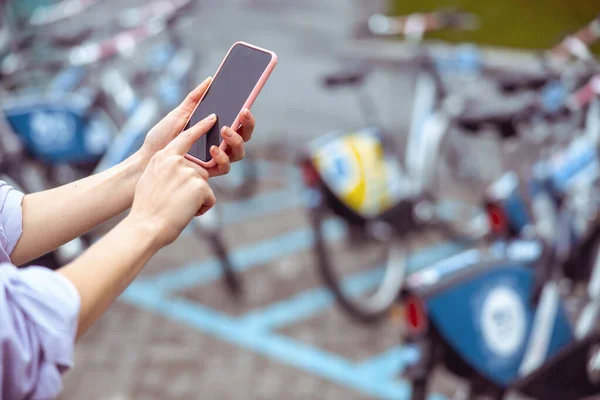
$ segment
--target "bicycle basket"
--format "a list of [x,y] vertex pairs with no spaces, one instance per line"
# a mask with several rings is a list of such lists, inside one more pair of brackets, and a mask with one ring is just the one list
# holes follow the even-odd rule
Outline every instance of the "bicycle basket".
[[386,153],[382,134],[378,130],[371,128],[366,128],[361,130],[349,133],[336,133],[317,139],[310,144],[309,149],[311,159],[323,183],[338,200],[355,213],[364,218],[373,218],[380,215],[394,206],[410,192],[410,186],[406,176],[397,158],[390,154]]

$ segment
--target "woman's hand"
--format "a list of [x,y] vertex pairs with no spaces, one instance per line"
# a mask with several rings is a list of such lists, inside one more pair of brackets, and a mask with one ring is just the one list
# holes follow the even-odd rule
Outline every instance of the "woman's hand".
[[82,335],[101,315],[135,278],[147,262],[159,249],[175,240],[195,215],[209,210],[215,203],[215,197],[207,182],[208,172],[198,165],[186,160],[185,155],[194,143],[214,125],[216,118],[213,114],[170,141],[165,147],[154,154],[137,184],[130,214],[106,235],[84,252],[81,256],[57,272],[73,283],[78,292],[81,303],[78,325],[78,338]]
[[210,209],[215,203],[215,197],[207,182],[209,175],[205,169],[186,159],[185,155],[194,143],[214,125],[216,118],[213,114],[179,135],[152,157],[136,188],[132,209],[129,218],[143,225],[151,225],[152,231],[157,232],[159,246],[164,246],[174,241],[195,215],[202,214]]
[[210,150],[211,155],[215,160],[217,165],[207,170],[211,177],[223,175],[228,173],[230,169],[230,163],[226,161],[235,162],[242,160],[245,156],[244,142],[250,141],[255,127],[255,119],[249,110],[243,109],[239,115],[239,119],[241,126],[237,134],[231,127],[224,127],[221,132],[222,139],[228,145],[225,153],[217,146],[212,146]]
[[[196,108],[198,103],[212,82],[210,76],[188,95],[184,101],[151,129],[147,135],[143,145],[137,153],[144,167],[155,154],[165,148],[184,128],[189,118]],[[230,171],[230,163],[243,159],[245,152],[243,144],[251,138],[255,124],[255,120],[249,110],[242,110],[240,117],[242,127],[237,134],[230,128],[224,128],[221,134],[228,147],[226,153],[215,147],[211,148],[211,153],[218,165],[208,170],[209,176],[217,176],[225,174]]]

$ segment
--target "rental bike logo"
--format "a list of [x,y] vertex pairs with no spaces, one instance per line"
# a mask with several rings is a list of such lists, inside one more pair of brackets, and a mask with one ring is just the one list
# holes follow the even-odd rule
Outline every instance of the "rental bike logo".
[[30,123],[31,138],[38,148],[53,149],[60,149],[69,147],[75,138],[76,124],[73,118],[69,114],[60,112],[37,111],[31,116]]
[[492,352],[501,357],[508,358],[512,357],[518,352],[522,345],[526,335],[527,323],[526,312],[519,295],[509,286],[502,285],[491,289],[485,298],[481,310],[481,317],[480,322],[484,341],[487,346]]

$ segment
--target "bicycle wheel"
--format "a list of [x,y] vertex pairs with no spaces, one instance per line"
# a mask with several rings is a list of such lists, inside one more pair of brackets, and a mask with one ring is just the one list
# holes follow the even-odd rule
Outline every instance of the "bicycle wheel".
[[230,260],[228,248],[219,234],[210,234],[207,238],[216,256],[220,261],[223,272],[223,279],[227,290],[235,299],[239,299],[243,297],[244,292],[243,281],[240,275],[234,268]]
[[[343,219],[330,219],[326,211],[321,208],[311,211],[312,228],[315,236],[315,249],[319,270],[326,284],[332,291],[338,304],[349,316],[362,323],[375,323],[385,318],[397,299],[402,288],[407,268],[407,245],[400,240],[396,240],[387,226],[375,224],[364,225],[349,223]],[[339,233],[337,237],[332,239],[332,233]]]
[[243,281],[231,262],[228,249],[220,234],[222,223],[222,217],[220,208],[217,204],[203,216],[194,218],[192,222],[194,234],[202,240],[208,240],[212,250],[219,261],[223,272],[224,283],[227,289],[234,298],[238,299],[242,297],[244,292]]

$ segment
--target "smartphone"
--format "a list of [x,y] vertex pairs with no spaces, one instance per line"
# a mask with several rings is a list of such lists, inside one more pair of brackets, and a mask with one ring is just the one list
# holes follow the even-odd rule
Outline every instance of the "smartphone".
[[237,42],[231,47],[216,73],[208,89],[204,94],[183,130],[187,129],[213,113],[217,115],[217,121],[213,127],[195,143],[187,154],[187,158],[205,167],[213,167],[216,163],[212,158],[209,151],[213,145],[220,146],[221,150],[226,150],[226,143],[222,141],[220,131],[225,126],[229,126],[235,131],[239,130],[240,124],[238,117],[243,108],[249,109],[252,105],[277,63],[277,56],[274,52],[243,42]]

